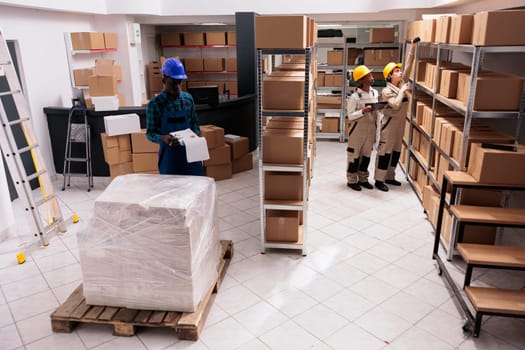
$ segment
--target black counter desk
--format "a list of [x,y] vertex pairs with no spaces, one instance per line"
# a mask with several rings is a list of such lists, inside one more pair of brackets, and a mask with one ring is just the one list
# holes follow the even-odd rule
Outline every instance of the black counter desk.
[[[248,137],[250,142],[249,146],[251,152],[257,148],[256,127],[256,99],[254,94],[221,103],[215,107],[204,105],[195,105],[200,125],[213,124],[224,128],[226,134],[233,134]],[[87,115],[91,130],[92,162],[93,176],[109,176],[109,168],[104,159],[100,136],[105,130],[103,116],[136,113],[140,118],[141,128],[146,128],[146,107],[123,107],[116,111],[100,111],[88,110]],[[47,118],[55,168],[58,174],[63,173],[63,167],[69,109],[60,107],[47,107],[43,109]],[[84,163],[71,164],[71,173],[85,173]],[[73,144],[73,156],[81,155],[82,144]]]

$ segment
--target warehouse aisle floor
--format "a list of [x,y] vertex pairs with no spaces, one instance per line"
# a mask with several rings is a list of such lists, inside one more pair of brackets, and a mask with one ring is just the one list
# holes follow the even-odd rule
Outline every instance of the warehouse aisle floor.
[[[27,263],[17,266],[15,254],[27,237],[14,237],[0,243],[0,349],[72,349],[127,350],[142,349],[243,350],[344,349],[462,349],[525,349],[525,320],[486,317],[479,340],[461,331],[461,319],[450,290],[436,271],[431,256],[433,239],[431,226],[426,220],[420,203],[407,183],[386,193],[375,190],[352,191],[347,187],[344,174],[346,144],[319,141],[312,182],[307,233],[308,254],[305,258],[294,252],[270,251],[260,255],[259,192],[257,168],[217,183],[221,238],[234,240],[235,254],[198,342],[179,341],[171,329],[138,328],[137,337],[112,337],[112,326],[80,324],[72,334],[52,333],[49,315],[81,282],[76,236],[88,223],[95,199],[109,182],[109,178],[95,178],[95,190],[87,194],[84,180],[75,179],[76,185],[58,194],[65,216],[70,218],[72,211],[79,214],[81,221],[68,227],[68,232],[52,238],[48,248],[26,247]],[[506,272],[489,273],[481,269],[475,276],[482,284],[504,280]],[[57,182],[57,188],[61,187],[61,177]]]

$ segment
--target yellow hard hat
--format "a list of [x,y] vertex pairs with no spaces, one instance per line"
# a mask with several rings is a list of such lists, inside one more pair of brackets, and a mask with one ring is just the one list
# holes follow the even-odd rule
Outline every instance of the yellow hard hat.
[[353,70],[352,75],[354,81],[357,81],[361,79],[371,72],[371,70],[367,67],[364,65],[360,65]]
[[388,76],[396,67],[401,68],[403,64],[399,63],[390,62],[384,67],[383,71],[383,75],[386,80]]

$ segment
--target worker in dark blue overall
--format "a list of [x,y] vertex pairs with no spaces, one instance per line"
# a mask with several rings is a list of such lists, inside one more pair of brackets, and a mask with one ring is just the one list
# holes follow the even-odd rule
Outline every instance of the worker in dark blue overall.
[[192,96],[188,93],[181,90],[182,80],[187,79],[183,65],[177,58],[169,58],[164,63],[161,69],[163,76],[164,90],[148,103],[146,111],[146,136],[151,141],[160,144],[158,166],[160,174],[189,175],[197,175],[204,176],[204,169],[201,161],[188,163],[185,146],[181,145],[178,139],[169,133],[190,128],[195,134],[200,135],[200,130]]

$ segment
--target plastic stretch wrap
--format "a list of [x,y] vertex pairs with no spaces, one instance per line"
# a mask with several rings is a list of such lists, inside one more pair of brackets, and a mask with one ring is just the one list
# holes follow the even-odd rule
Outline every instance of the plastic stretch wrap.
[[86,304],[106,305],[138,309],[193,312],[217,278],[217,268],[220,256],[220,247],[215,210],[216,189],[214,180],[206,177],[139,174],[131,174],[117,177],[95,201],[94,213],[86,230],[78,233],[78,241]]

